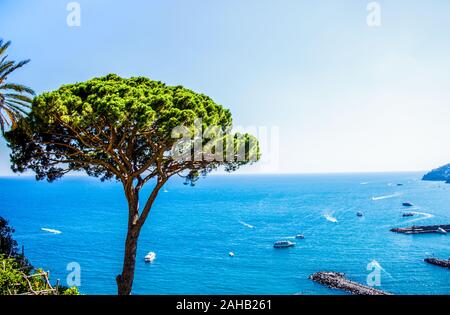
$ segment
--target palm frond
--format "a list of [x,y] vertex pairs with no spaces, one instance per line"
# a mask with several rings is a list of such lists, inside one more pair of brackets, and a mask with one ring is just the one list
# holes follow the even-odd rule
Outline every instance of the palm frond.
[[2,133],[3,135],[5,132],[5,130],[7,126],[5,126],[7,123],[7,119],[4,115],[3,112],[0,111],[0,130]]
[[15,96],[11,96],[5,97],[5,102],[14,102],[19,104],[17,105],[21,105],[28,106],[32,103],[32,99],[31,99],[26,96],[22,95],[13,95]]
[[11,43],[11,41],[7,41],[7,42],[3,44],[3,40],[0,40],[0,55],[1,55],[7,50]]
[[9,74],[25,65],[30,62],[29,58],[28,60],[24,60],[17,63],[12,66],[8,69],[7,69],[1,74],[3,77],[7,77]]
[[14,61],[4,61],[4,62],[0,64],[0,75],[2,78],[7,76],[3,74],[5,73],[5,72],[13,66],[14,66]]
[[0,61],[0,65],[2,65],[5,61],[8,56],[9,55],[6,55],[2,57]]
[[4,84],[0,85],[0,90],[12,90],[16,92],[23,93],[27,93],[31,95],[33,95],[35,94],[33,90],[30,88],[26,86],[20,84],[12,83],[6,83],[8,84]]
[[30,108],[30,106],[29,105],[21,104],[16,102],[10,101],[9,101],[5,103],[8,107],[13,109],[21,113],[22,114],[26,115],[27,114],[27,110],[26,112],[25,108]]
[[22,84],[10,83],[6,82],[8,77],[11,73],[27,64],[31,60],[25,60],[18,62],[12,61],[8,61],[5,53],[10,45],[10,41],[5,42],[0,38],[0,130],[3,135],[8,127],[15,128],[22,116],[27,114],[27,111],[30,107],[34,93],[32,89]]
[[4,108],[4,110],[7,115],[9,119],[9,122],[6,123],[13,128],[15,128],[17,124],[17,121],[20,119],[21,115],[19,112],[10,108]]

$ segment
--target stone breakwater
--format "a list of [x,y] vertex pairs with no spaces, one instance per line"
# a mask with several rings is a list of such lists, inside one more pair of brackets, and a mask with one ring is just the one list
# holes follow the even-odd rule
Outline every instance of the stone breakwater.
[[450,224],[445,224],[447,225],[440,225],[420,226],[415,226],[403,228],[395,228],[391,229],[391,231],[396,233],[411,234],[417,234],[436,233],[440,233],[438,229],[441,229],[447,232],[450,232]]
[[350,293],[356,295],[391,295],[389,293],[351,281],[347,279],[343,273],[331,272],[317,272],[310,276],[310,279],[316,282],[326,286],[332,289],[342,290]]
[[430,264],[431,264],[446,268],[450,268],[450,260],[444,260],[433,258],[428,258],[424,259],[424,261]]

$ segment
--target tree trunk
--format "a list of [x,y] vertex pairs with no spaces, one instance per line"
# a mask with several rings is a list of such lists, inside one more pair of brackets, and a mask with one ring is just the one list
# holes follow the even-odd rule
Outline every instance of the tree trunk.
[[141,215],[139,215],[139,190],[132,187],[132,181],[127,185],[125,185],[125,192],[128,202],[129,209],[128,226],[128,230],[125,245],[125,252],[122,273],[116,277],[119,295],[130,295],[134,278],[135,265],[136,261],[137,244],[139,235],[142,227],[148,215],[159,190],[164,184],[166,179],[161,181],[159,180],[147,201],[142,211]]
[[137,244],[139,233],[139,229],[136,227],[128,230],[125,246],[125,252],[122,273],[116,277],[116,280],[118,288],[118,295],[130,295],[134,278],[135,265],[136,259]]
[[130,295],[134,278],[134,274],[135,268],[138,239],[140,233],[141,225],[138,224],[139,216],[139,197],[135,190],[129,186],[125,188],[125,192],[128,202],[129,211],[128,224],[128,229],[125,244],[125,249],[122,273],[116,277],[116,280],[118,288],[118,295]]

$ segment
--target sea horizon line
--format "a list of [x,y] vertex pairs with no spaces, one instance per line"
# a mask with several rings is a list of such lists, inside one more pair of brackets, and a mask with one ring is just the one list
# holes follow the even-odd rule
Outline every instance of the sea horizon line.
[[[379,174],[392,174],[421,173],[425,173],[429,171],[425,170],[398,170],[396,171],[388,170],[386,171],[327,171],[297,172],[244,172],[232,173],[222,172],[210,173],[206,176],[268,176],[272,175],[276,176],[303,175],[349,175],[351,174],[356,175],[360,174],[363,175],[368,174],[372,175]],[[36,177],[32,174],[18,174],[0,174],[0,179],[28,179]],[[68,174],[63,177],[66,178],[87,178],[92,177],[85,174]]]

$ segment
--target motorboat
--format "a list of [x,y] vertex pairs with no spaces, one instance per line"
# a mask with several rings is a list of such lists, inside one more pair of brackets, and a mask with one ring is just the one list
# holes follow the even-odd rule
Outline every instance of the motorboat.
[[411,207],[414,205],[412,203],[408,202],[404,202],[401,204],[405,207]]
[[407,213],[403,213],[403,215],[401,216],[406,217],[411,217],[415,215],[414,213],[409,212]]
[[359,217],[363,217],[363,213],[361,212],[357,212],[356,216],[357,215]]
[[156,253],[152,252],[149,252],[145,257],[145,262],[153,262],[153,261],[156,257]]
[[299,234],[294,237],[297,239],[304,239],[305,238],[303,234]]
[[288,241],[278,241],[274,243],[274,248],[287,248],[295,246],[295,243]]

